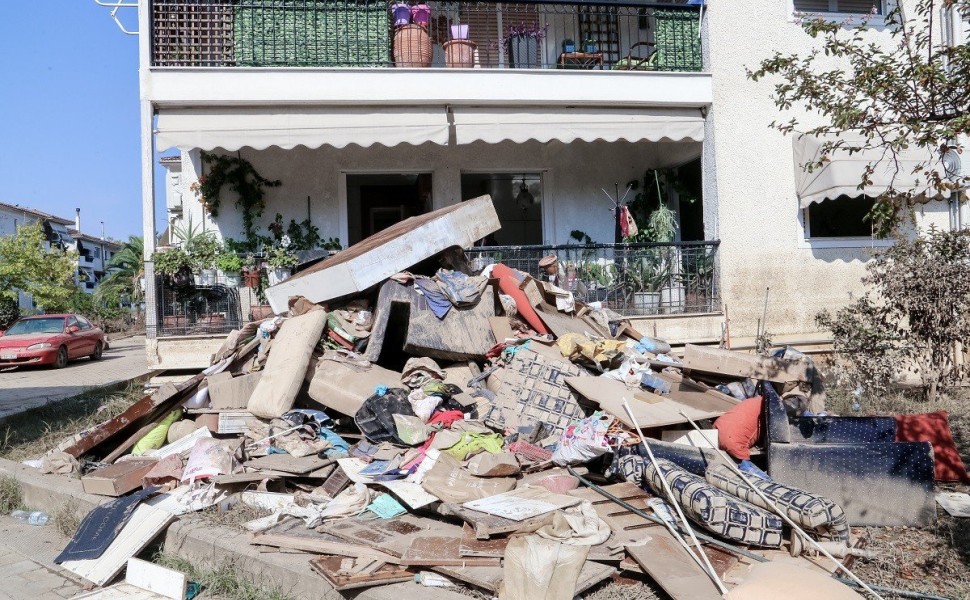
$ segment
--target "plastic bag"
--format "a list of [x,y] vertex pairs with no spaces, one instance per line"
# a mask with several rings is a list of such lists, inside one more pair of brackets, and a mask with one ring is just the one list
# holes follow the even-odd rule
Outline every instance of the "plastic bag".
[[596,411],[589,417],[573,423],[566,428],[559,443],[554,450],[552,459],[555,464],[562,466],[586,463],[604,454],[610,450],[607,439],[606,434],[615,417],[602,411]]
[[192,448],[181,478],[181,482],[190,482],[200,479],[206,479],[232,472],[233,457],[229,450],[221,444],[219,440],[214,438],[201,438]]

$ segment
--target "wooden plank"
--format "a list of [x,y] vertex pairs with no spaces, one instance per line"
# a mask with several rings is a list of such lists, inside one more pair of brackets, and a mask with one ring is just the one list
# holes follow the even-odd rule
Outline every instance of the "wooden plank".
[[127,564],[126,575],[126,582],[137,587],[154,593],[162,597],[172,600],[184,600],[188,581],[186,574],[135,558],[130,558]]
[[278,473],[263,471],[248,472],[226,475],[215,476],[212,480],[216,485],[229,485],[241,483],[250,483],[268,480],[278,479],[281,475]]
[[61,566],[71,572],[99,586],[103,586],[116,576],[124,567],[128,560],[138,554],[170,524],[175,517],[171,513],[142,503],[137,507],[131,518],[102,556],[97,559],[88,560],[66,561]]
[[322,303],[332,299],[363,291],[408,268],[451,247],[466,248],[501,228],[500,223],[490,197],[482,196],[477,198],[451,205],[423,215],[409,218],[371,236],[330,258],[321,262],[266,290],[266,296],[277,315],[288,309],[288,299],[292,296],[302,296],[315,303]]
[[[318,529],[323,532],[331,534],[351,543],[363,544],[380,551],[401,558],[416,539],[424,537],[452,537],[458,539],[461,535],[461,528],[455,525],[407,514],[387,520],[351,518],[322,524]],[[396,559],[391,562],[401,562]]]
[[268,470],[294,474],[305,474],[331,464],[335,461],[314,455],[303,457],[297,457],[287,454],[271,454],[266,456],[247,461],[243,464],[247,467],[255,469],[264,469]]
[[601,377],[568,377],[565,382],[580,394],[631,427],[633,423],[623,406],[623,398],[629,400],[639,425],[645,429],[688,422],[680,412],[681,411],[695,421],[717,417],[734,407],[735,403],[724,401],[706,394],[683,402],[673,398],[648,392],[639,387],[628,387],[622,382],[613,379]]
[[159,413],[163,413],[177,405],[192,393],[205,376],[201,373],[178,385],[164,385],[153,394],[144,396],[119,415],[97,426],[88,432],[78,441],[63,451],[76,458],[83,456],[108,440],[134,430],[146,419],[150,420]]
[[[465,557],[480,557],[503,558],[510,538],[506,537],[495,537],[483,540],[477,539],[474,527],[465,522],[459,547],[459,555]],[[591,547],[587,559],[602,562],[619,562],[625,557],[622,547],[613,548],[614,541],[612,537],[605,542]]]
[[408,566],[459,566],[463,565],[476,566],[500,566],[500,559],[492,557],[469,557],[460,555],[461,537],[442,536],[416,538],[401,557],[400,564]]
[[493,536],[510,533],[521,530],[533,530],[550,521],[552,513],[546,513],[539,516],[521,521],[516,521],[474,510],[459,505],[447,503],[443,506],[451,514],[462,519],[467,523],[474,527],[476,538],[481,539],[488,539]]
[[[485,566],[439,566],[430,568],[435,571],[494,593],[497,593],[504,576],[503,567]],[[588,560],[584,565],[579,577],[574,595],[579,595],[610,576],[616,572],[615,568]]]
[[302,520],[294,518],[289,518],[276,525],[262,532],[250,534],[250,540],[255,544],[308,552],[355,557],[368,557],[395,564],[399,563],[399,558],[364,545],[360,543],[348,542],[341,538],[325,532],[321,532],[307,528]]
[[[720,597],[718,591],[708,576],[694,561],[666,528],[641,517],[588,488],[581,488],[568,493],[572,495],[590,501],[597,513],[611,528],[617,542],[624,545],[626,550],[642,569],[648,574],[675,600],[714,600]],[[605,490],[644,512],[653,513],[646,502],[653,496],[629,482],[607,486]]]
[[381,565],[376,569],[368,572],[362,571],[351,573],[344,569],[343,564],[344,559],[339,556],[322,556],[309,561],[311,568],[325,579],[335,590],[340,591],[408,581],[412,581],[416,572],[399,565],[385,564]]
[[684,369],[736,378],[751,378],[770,381],[776,383],[799,382],[811,383],[812,378],[808,361],[802,360],[788,360],[779,358],[767,357],[710,347],[704,347],[688,344],[685,348],[682,364]]

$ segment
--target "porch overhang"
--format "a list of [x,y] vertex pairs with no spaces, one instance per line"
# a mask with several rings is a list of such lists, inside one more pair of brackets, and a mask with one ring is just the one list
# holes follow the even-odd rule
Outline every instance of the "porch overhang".
[[390,147],[402,144],[416,145],[429,142],[442,145],[448,143],[449,127],[446,112],[440,107],[376,107],[358,106],[330,107],[280,106],[282,107],[180,108],[159,111],[156,133],[156,145],[160,152],[171,148],[213,150],[217,148],[233,151],[246,147],[262,150],[272,146],[289,149],[301,146],[316,148],[325,145],[341,148],[351,144],[367,147],[377,144]]
[[593,108],[525,107],[471,107],[453,109],[457,144],[467,144],[479,141],[494,143],[509,141],[520,143],[532,140],[542,142],[557,141],[568,143],[578,140],[589,142],[600,140],[611,142],[622,140],[630,142],[646,141],[657,142],[704,141],[704,118],[699,109],[681,108],[654,108],[628,109],[608,107]]
[[[822,152],[825,142],[837,139],[804,134],[793,137],[796,190],[801,208],[806,209],[812,204],[845,196],[854,197],[863,196],[877,197],[892,189],[902,192],[912,191],[931,199],[941,199],[950,197],[950,192],[934,189],[924,172],[933,165],[942,172],[942,167],[929,150],[914,148],[899,151],[895,157],[891,153],[878,149],[867,149],[849,153],[848,147],[861,147],[864,142],[863,138],[847,135],[840,138],[846,141],[846,147],[833,149],[827,156]],[[875,167],[869,178],[871,182],[860,188],[864,173],[869,164]],[[809,172],[803,166],[823,160],[823,165]]]

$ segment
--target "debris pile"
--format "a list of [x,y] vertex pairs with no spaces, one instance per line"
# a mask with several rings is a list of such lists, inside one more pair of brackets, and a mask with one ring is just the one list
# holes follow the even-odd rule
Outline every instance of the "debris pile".
[[817,579],[824,598],[861,598],[849,585],[874,593],[839,561],[858,553],[850,526],[866,524],[923,524],[933,520],[933,454],[928,441],[896,442],[894,420],[826,416],[823,384],[810,358],[789,348],[769,357],[688,345],[680,358],[666,342],[643,335],[627,320],[608,309],[583,304],[563,289],[498,263],[472,273],[461,249],[499,228],[490,199],[484,197],[400,223],[268,290],[279,315],[231,333],[207,370],[178,385],[168,384],[132,405],[125,413],[67,441],[44,461],[45,470],[61,473],[81,469],[85,491],[119,498],[92,511],[58,562],[100,586],[117,576],[129,555],[105,551],[118,539],[138,534],[143,546],[180,514],[240,502],[269,514],[247,524],[253,545],[311,552],[310,566],[338,591],[416,579],[430,586],[459,582],[510,599],[570,599],[618,573],[651,578],[674,599],[767,598],[768,580]]

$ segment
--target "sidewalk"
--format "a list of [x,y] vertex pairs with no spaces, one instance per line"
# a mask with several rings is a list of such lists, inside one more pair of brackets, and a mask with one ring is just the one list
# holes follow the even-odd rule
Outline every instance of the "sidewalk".
[[0,521],[0,572],[0,600],[60,600],[69,598],[83,591],[81,585],[66,576],[66,572],[53,565],[53,559],[68,541],[50,524],[40,527],[30,525],[8,516],[1,516]]
[[78,394],[89,388],[127,381],[150,372],[145,352],[145,339],[143,335],[112,341],[101,361],[93,362],[85,358],[70,363],[66,368],[58,370],[46,368],[28,368],[0,371],[0,419],[21,411]]

